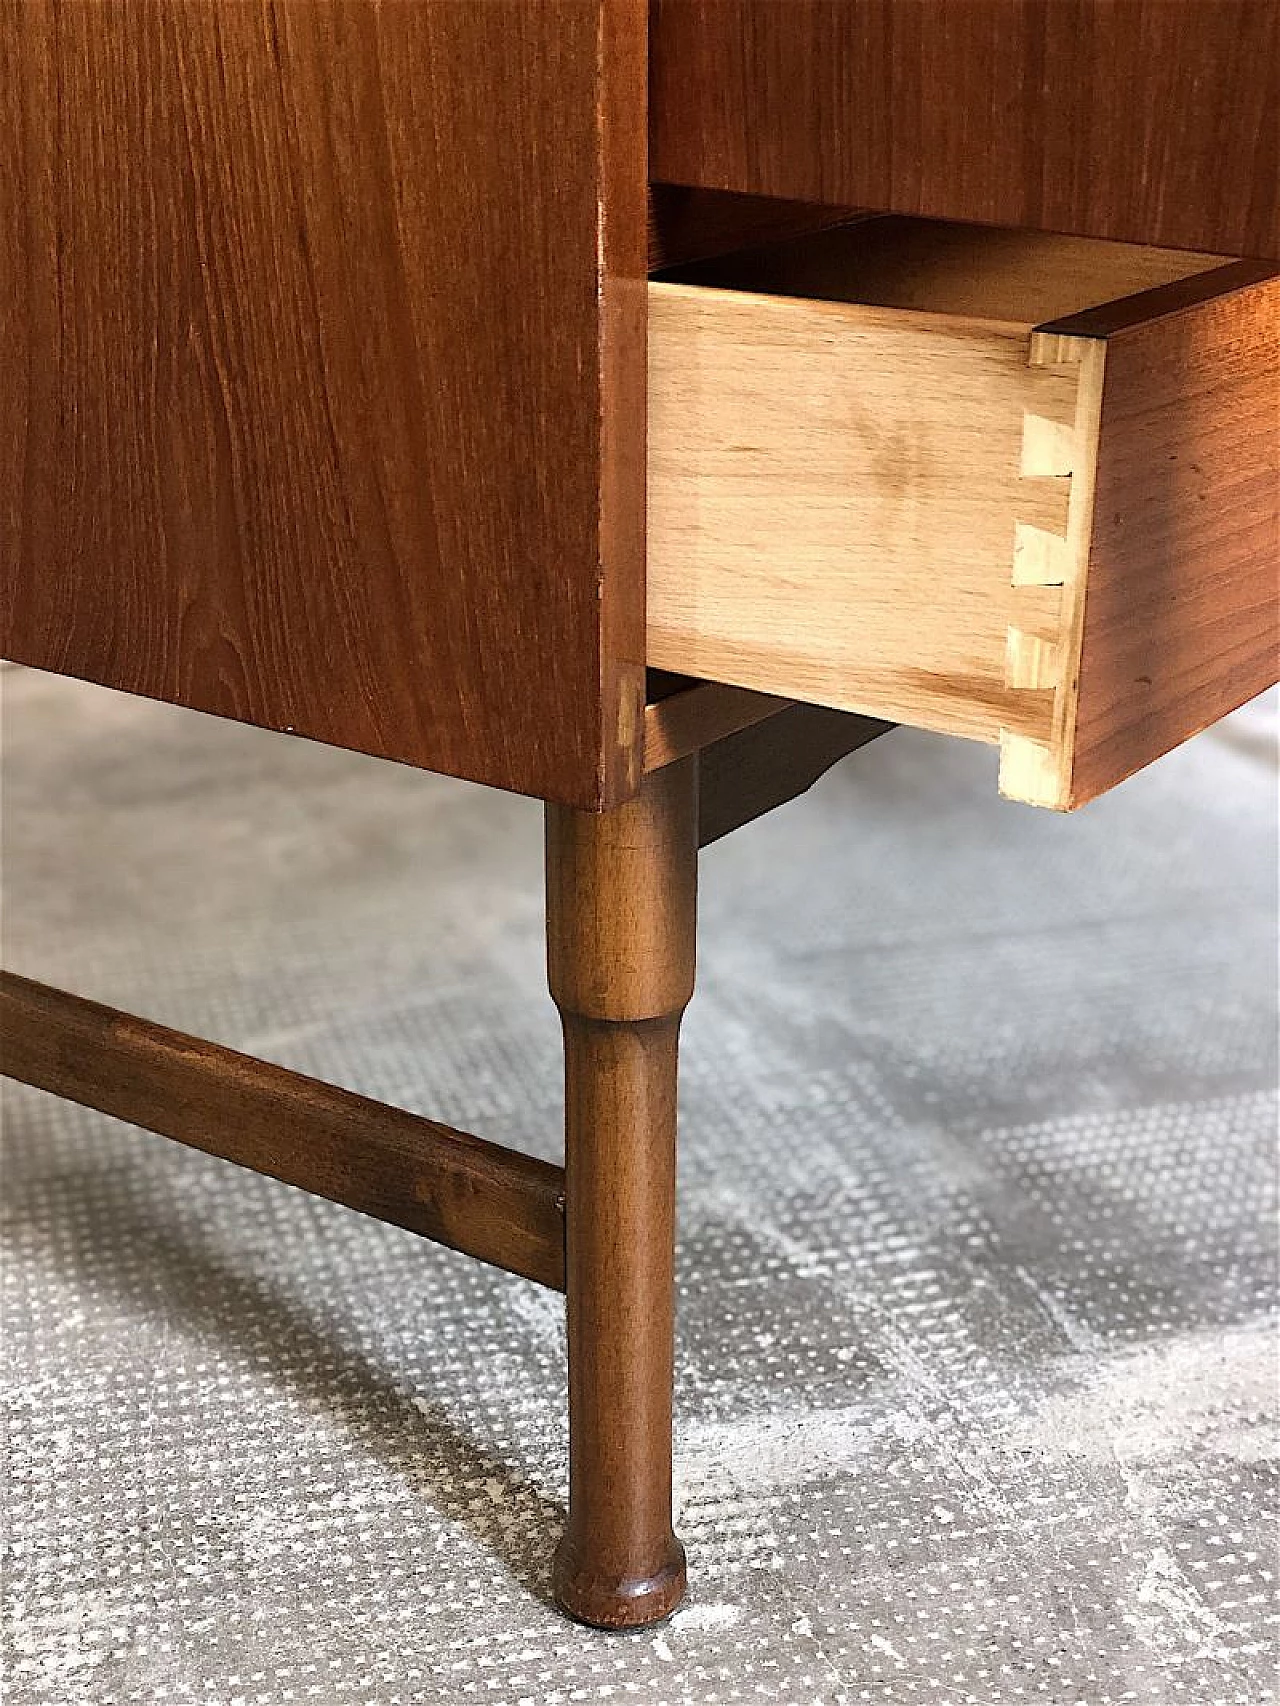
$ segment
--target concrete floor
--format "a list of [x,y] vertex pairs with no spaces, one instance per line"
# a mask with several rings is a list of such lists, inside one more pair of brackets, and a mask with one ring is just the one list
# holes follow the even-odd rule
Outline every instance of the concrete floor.
[[[4,1192],[9,1495],[5,1589],[9,1706],[637,1702],[1000,1706],[1027,1701],[1258,1706],[1275,1698],[1276,1252],[1276,782],[1265,710],[1256,707],[1071,820],[998,803],[989,752],[900,732],[845,763],[809,796],[705,855],[700,993],[688,1018],[681,1170],[678,1475],[693,1594],[666,1628],[618,1638],[568,1625],[546,1603],[547,1572],[564,1498],[563,1336],[555,1297],[370,1221],[20,1087],[6,1093]],[[558,1029],[541,981],[540,812],[532,803],[16,670],[3,676],[6,960],[26,972],[551,1156],[557,1153]]]

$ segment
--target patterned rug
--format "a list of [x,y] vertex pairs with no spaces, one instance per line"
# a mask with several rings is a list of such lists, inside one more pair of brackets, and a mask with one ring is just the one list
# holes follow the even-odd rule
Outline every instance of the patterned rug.
[[[564,1343],[559,1299],[403,1233],[19,1086],[5,1092],[6,1646],[8,1706],[348,1706],[875,1702],[875,1706],[1182,1706],[1273,1701],[1276,1615],[1276,782],[1267,708],[1255,707],[1071,819],[999,803],[987,750],[900,732],[846,761],[809,796],[703,855],[700,988],[686,1026],[681,1160],[677,1494],[693,1589],[665,1628],[615,1637],[570,1625],[549,1606],[547,1574],[565,1499]],[[559,1031],[543,985],[539,807],[532,803],[19,670],[3,683],[5,957],[12,968],[548,1156],[558,1155]]]

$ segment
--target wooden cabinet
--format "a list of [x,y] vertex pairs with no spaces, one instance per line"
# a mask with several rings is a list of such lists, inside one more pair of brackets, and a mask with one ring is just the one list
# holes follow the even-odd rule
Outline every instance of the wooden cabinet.
[[[658,666],[1002,741],[1009,790],[1062,804],[1084,798],[1254,689],[1267,634],[1262,607],[1274,471],[1265,426],[1272,296],[1260,282],[1116,326],[1032,334],[1068,315],[1275,245],[1277,9],[1269,4],[1006,0],[661,0],[652,10],[653,101],[647,106],[644,0],[418,0],[220,0],[208,5],[20,3],[0,9],[0,269],[0,653],[28,664],[584,808],[601,809],[633,795],[642,770],[646,666]],[[658,200],[658,244],[704,254],[753,245],[756,282],[732,294],[645,282],[646,111],[654,174],[712,188]],[[827,277],[763,283],[767,235],[848,218],[845,201],[1023,225],[1022,233],[887,221],[786,251]],[[654,483],[646,551],[646,336],[655,340]],[[1037,234],[1053,226],[1188,246],[1175,253]],[[1182,612],[1175,634],[1153,597]]]
[[[1280,256],[1280,5],[1264,0],[644,0],[4,0],[0,39],[0,654],[36,666],[546,799],[549,973],[567,1045],[564,1169],[9,974],[0,974],[6,1070],[35,1084],[389,1220],[568,1293],[570,1513],[554,1584],[568,1612],[608,1628],[647,1624],[671,1613],[685,1589],[670,1500],[677,1031],[693,982],[697,849],[799,793],[835,760],[902,721],[1000,744],[1006,793],[1064,807],[1098,793],[1275,679],[1278,278],[1250,256]],[[646,283],[646,204],[656,253],[687,268]]]

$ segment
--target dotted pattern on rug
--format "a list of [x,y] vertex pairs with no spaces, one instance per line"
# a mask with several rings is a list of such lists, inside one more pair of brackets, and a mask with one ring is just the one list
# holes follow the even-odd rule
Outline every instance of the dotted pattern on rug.
[[[900,732],[844,764],[809,796],[704,856],[700,989],[686,1027],[680,1202],[677,1497],[693,1592],[664,1628],[614,1637],[570,1625],[550,1607],[546,1583],[566,1493],[562,1300],[400,1232],[22,1087],[5,1088],[6,1668],[9,1706],[401,1706],[873,1702],[877,1706],[1262,1706],[1276,1699],[1275,784],[1257,707],[1070,820],[999,804],[989,754]],[[6,672],[6,957],[17,969],[546,1155],[558,1153],[559,1031],[541,980],[540,813],[527,802],[26,672]]]

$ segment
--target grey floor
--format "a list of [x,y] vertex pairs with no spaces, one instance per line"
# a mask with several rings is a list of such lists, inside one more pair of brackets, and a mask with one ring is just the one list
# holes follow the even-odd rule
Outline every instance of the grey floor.
[[[275,1706],[279,1703],[873,1702],[880,1706],[1261,1702],[1274,1699],[1277,1427],[1275,1176],[1276,777],[1266,709],[1256,707],[1071,820],[998,803],[991,753],[901,732],[845,763],[802,801],[705,855],[700,993],[688,1019],[681,1165],[678,1498],[694,1588],[666,1628],[618,1638],[569,1626],[547,1604],[547,1570],[565,1496],[564,1337],[556,1298],[404,1234],[20,1087],[6,1093],[4,1192],[9,1495],[5,1586],[9,1706]],[[558,1030],[541,982],[540,815],[535,804],[16,670],[3,680],[6,956],[12,967],[548,1155],[557,1154]]]

